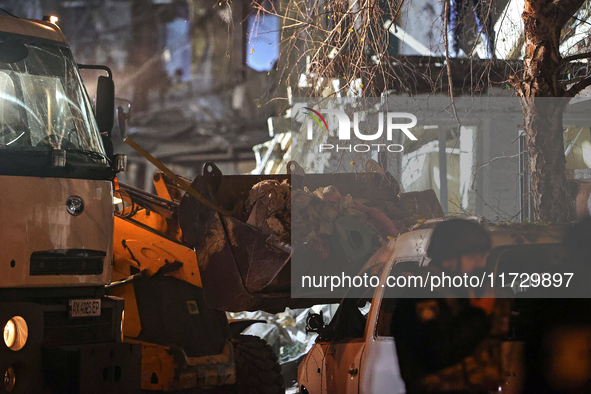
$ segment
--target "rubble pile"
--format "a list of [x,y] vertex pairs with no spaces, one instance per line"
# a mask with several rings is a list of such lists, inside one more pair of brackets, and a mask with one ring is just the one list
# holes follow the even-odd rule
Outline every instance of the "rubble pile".
[[250,210],[247,223],[258,228],[264,233],[269,235],[273,234],[279,237],[280,241],[286,243],[290,243],[291,235],[291,188],[286,179],[280,183],[275,180],[264,180],[254,185],[250,191],[246,205]]
[[[250,211],[247,223],[256,227],[266,234],[274,234],[287,239],[288,244],[291,233],[292,221],[298,225],[298,231],[302,236],[297,238],[307,242],[317,235],[331,235],[334,231],[334,222],[339,215],[356,217],[362,221],[371,223],[375,230],[385,237],[397,235],[399,231],[394,224],[380,209],[367,206],[350,195],[343,197],[335,186],[329,186],[310,192],[307,188],[291,191],[289,183],[285,180],[280,183],[275,180],[265,180],[254,185],[250,192],[246,205]],[[294,206],[292,212],[292,199]]]
[[[288,306],[298,308],[325,302],[332,298],[327,295],[315,298],[292,297],[292,269],[300,270],[296,275],[321,275],[336,268],[350,275],[356,275],[377,249],[420,220],[444,215],[433,190],[417,193],[410,199],[408,193],[400,194],[400,187],[393,177],[376,172],[321,174],[222,176],[215,170],[216,175],[205,175],[196,179],[193,183],[197,190],[210,193],[212,199],[231,214],[220,215],[184,197],[179,207],[179,220],[187,245],[196,249],[204,291],[212,308],[227,311],[254,310],[279,311]],[[222,279],[219,274],[220,270],[227,273]],[[229,286],[233,292],[225,291]]]
[[399,234],[398,230],[392,221],[380,209],[367,206],[350,195],[342,197],[335,185],[317,189],[312,193],[306,188],[294,191],[292,197],[293,202],[292,220],[298,232],[296,239],[306,242],[319,235],[332,235],[335,231],[339,231],[338,226],[335,230],[335,222],[338,216],[350,216],[371,227],[374,232],[384,239]]
[[[403,231],[411,227],[421,219],[439,217],[443,215],[435,195],[426,192],[394,194],[391,199],[376,202],[361,198],[356,198],[350,195],[343,196],[334,185],[318,188],[312,192],[306,187],[292,190],[287,180],[280,181],[270,179],[256,183],[250,191],[245,205],[247,210],[247,223],[258,228],[265,234],[276,235],[280,241],[297,247],[303,245],[313,248],[317,257],[325,261],[333,251],[346,260],[362,262],[363,258]],[[351,256],[356,250],[359,256]]]
[[[263,233],[276,235],[288,244],[292,235],[298,240],[306,243],[318,236],[334,234],[336,220],[340,216],[352,216],[367,225],[384,240],[412,227],[421,219],[441,217],[443,213],[435,195],[429,191],[403,193],[389,200],[381,201],[379,205],[362,198],[355,198],[350,195],[342,196],[337,188],[332,185],[321,187],[312,192],[308,188],[291,190],[290,184],[285,180],[281,183],[275,180],[264,180],[254,185],[250,191],[246,205],[248,216],[247,223],[260,229]],[[292,223],[296,224],[292,231]]]

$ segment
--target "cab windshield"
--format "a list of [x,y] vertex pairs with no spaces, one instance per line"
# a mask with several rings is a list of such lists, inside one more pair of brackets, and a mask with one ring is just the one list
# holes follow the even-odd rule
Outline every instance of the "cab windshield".
[[106,156],[90,103],[71,53],[67,47],[56,42],[40,39],[35,39],[7,33],[0,33],[0,46],[15,49],[0,56],[0,152],[17,151],[21,153],[51,151],[55,149],[63,149],[67,151],[67,159],[68,163],[107,164]]

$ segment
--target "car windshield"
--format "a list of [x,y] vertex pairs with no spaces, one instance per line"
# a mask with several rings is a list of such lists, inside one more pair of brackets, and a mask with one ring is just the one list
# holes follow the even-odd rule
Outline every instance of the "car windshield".
[[26,38],[8,33],[0,33],[0,45],[15,49],[0,55],[0,153],[7,150],[32,151],[50,151],[54,149],[63,149],[68,151],[68,160],[79,158],[91,163],[106,163],[106,156],[90,103],[71,53],[67,47],[55,42],[41,39]]

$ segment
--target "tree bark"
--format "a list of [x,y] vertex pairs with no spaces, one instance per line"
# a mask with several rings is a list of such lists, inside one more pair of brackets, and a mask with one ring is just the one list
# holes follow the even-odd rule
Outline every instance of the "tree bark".
[[523,74],[519,76],[512,76],[511,82],[522,105],[524,116],[524,129],[529,157],[529,165],[531,176],[531,189],[533,221],[558,223],[571,221],[574,215],[574,201],[571,195],[566,176],[562,120],[564,107],[567,103],[566,93],[559,83],[559,68],[562,60],[559,50],[560,33],[563,27],[584,2],[584,0],[526,0],[522,18],[524,22],[524,34],[526,49]]
[[530,185],[533,222],[563,223],[571,221],[574,214],[574,200],[571,195],[566,175],[563,135],[563,114],[565,99],[561,98],[539,98],[525,97],[520,99],[524,114],[524,129],[526,140],[530,172]]

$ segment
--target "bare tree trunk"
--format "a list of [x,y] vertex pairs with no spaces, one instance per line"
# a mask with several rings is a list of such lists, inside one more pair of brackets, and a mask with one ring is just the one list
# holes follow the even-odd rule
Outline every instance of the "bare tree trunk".
[[526,0],[522,18],[524,22],[525,51],[523,75],[510,78],[522,105],[524,116],[524,129],[529,157],[529,164],[531,175],[531,184],[533,219],[537,222],[568,222],[574,217],[574,203],[566,178],[562,120],[564,107],[567,101],[564,97],[568,95],[559,82],[559,69],[562,59],[559,52],[559,43],[561,30],[566,23],[581,6],[585,0]]
[[520,100],[523,108],[525,125],[524,126],[529,160],[533,221],[540,222],[563,223],[571,220],[574,213],[574,204],[566,177],[563,135],[563,112],[565,99],[553,98],[539,98],[525,97]]

